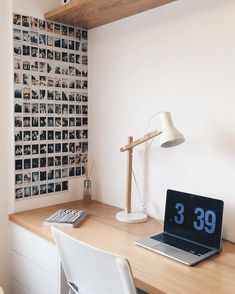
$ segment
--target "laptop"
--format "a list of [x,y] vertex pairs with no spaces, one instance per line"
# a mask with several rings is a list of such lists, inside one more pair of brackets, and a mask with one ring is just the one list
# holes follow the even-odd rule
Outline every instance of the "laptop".
[[183,263],[191,266],[221,252],[221,235],[223,211],[223,201],[211,198],[199,196],[182,192],[171,190],[167,190],[167,194],[164,221],[164,230],[162,233],[148,236],[134,242],[138,245]]

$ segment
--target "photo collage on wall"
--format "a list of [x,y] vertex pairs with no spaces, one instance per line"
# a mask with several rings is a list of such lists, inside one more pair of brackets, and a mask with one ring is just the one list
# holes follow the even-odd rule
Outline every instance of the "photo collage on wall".
[[87,161],[88,143],[88,45],[87,30],[77,28],[24,15],[14,14],[13,19],[14,88],[14,118],[15,150],[15,199],[24,199],[37,196],[52,194],[57,192],[68,191],[70,177],[82,176],[85,172],[84,166]]

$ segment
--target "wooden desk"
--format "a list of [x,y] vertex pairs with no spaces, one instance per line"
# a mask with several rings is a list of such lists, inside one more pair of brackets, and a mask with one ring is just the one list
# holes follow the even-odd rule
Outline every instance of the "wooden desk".
[[155,220],[150,218],[146,223],[138,224],[127,224],[121,223],[115,220],[115,214],[120,209],[94,201],[91,205],[83,205],[81,201],[67,203],[13,214],[9,216],[10,221],[47,240],[52,241],[52,237],[49,229],[42,226],[42,221],[57,210],[61,208],[78,209],[84,208],[88,210],[88,216],[84,223],[79,227],[75,229],[61,229],[72,236],[97,247],[109,251],[127,258],[130,262],[134,277],[136,286],[152,294],[162,293],[197,294],[201,293],[210,294],[216,294],[235,293],[235,245],[226,241],[223,242],[223,252],[219,255],[213,257],[193,267],[186,266],[182,264],[135,245],[132,242],[142,236],[161,231],[163,227]]

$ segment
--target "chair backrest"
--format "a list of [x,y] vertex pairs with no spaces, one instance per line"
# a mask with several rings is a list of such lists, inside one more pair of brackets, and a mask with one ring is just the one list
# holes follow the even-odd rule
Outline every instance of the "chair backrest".
[[127,260],[123,258],[102,250],[100,250],[71,237],[56,228],[52,228],[52,232],[56,243],[61,261],[68,283],[75,284],[78,288],[78,294],[136,294],[136,291],[130,266]]

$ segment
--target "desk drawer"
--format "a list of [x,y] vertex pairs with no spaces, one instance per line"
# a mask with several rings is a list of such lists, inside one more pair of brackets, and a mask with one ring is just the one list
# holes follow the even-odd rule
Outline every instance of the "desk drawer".
[[12,275],[15,280],[20,282],[21,286],[28,290],[28,292],[34,294],[44,294],[42,293],[49,294],[58,294],[59,284],[59,280],[55,278],[55,276],[49,273],[18,253],[12,250]]
[[57,252],[55,245],[46,240],[45,240],[30,232],[15,224],[11,223],[11,244],[12,250],[16,251],[21,255],[37,265],[49,273],[56,278],[58,278],[58,267],[59,269],[58,262],[59,264]]

